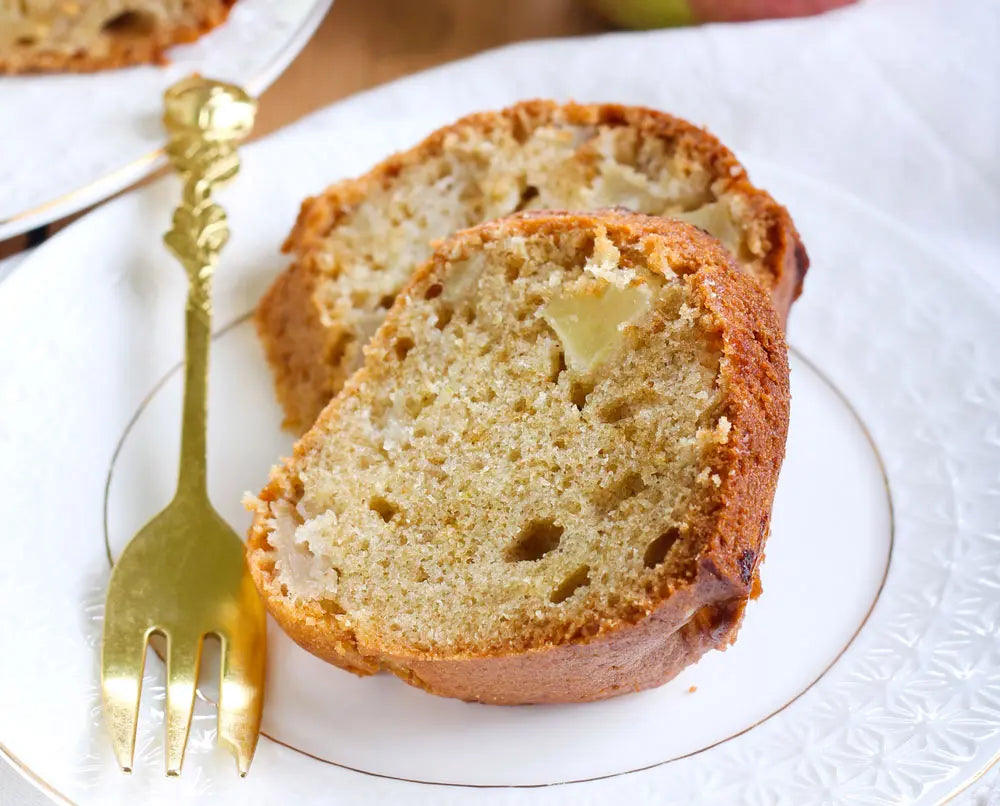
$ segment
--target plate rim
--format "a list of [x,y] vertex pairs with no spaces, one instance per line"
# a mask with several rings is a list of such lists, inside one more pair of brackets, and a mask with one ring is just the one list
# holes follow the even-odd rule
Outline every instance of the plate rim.
[[33,786],[35,790],[52,799],[60,806],[77,806],[76,802],[69,798],[50,784],[35,771],[22,762],[4,743],[0,740],[0,762],[5,762],[9,768],[16,772],[22,780]]

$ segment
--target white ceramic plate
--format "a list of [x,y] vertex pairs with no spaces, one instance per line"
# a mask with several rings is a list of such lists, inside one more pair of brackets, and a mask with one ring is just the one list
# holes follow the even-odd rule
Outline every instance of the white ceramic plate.
[[[249,779],[237,780],[231,759],[215,746],[212,708],[200,702],[182,778],[162,776],[163,690],[159,663],[148,664],[135,774],[123,777],[114,764],[99,718],[97,651],[108,562],[140,524],[167,501],[176,472],[184,275],[158,243],[179,189],[171,178],[104,206],[46,243],[0,286],[0,481],[4,494],[4,561],[0,565],[0,611],[5,617],[0,675],[0,749],[45,790],[78,804],[210,802],[215,805],[294,803],[491,804],[936,802],[967,785],[1000,754],[1000,537],[1000,367],[995,360],[1000,304],[875,210],[774,166],[750,160],[751,174],[792,209],[814,260],[806,292],[792,314],[793,411],[791,431],[763,573],[764,595],[749,607],[739,642],[725,653],[712,653],[662,689],[591,705],[494,708],[434,698],[386,676],[362,680],[320,663],[272,629],[265,731]],[[357,125],[339,130],[296,130],[247,148],[241,178],[222,195],[235,232],[218,275],[210,408],[210,492],[223,514],[242,530],[241,493],[261,486],[270,463],[289,448],[247,315],[284,260],[275,253],[302,196],[316,189],[318,161],[325,177],[354,172],[430,127],[426,118],[395,117],[393,128]]]
[[164,67],[144,66],[77,75],[0,76],[0,220],[0,240],[54,221],[109,196],[141,178],[160,164],[162,93],[171,83],[194,72],[240,84],[256,97],[274,81],[309,40],[333,0],[241,0],[235,4],[226,22],[195,42],[169,49],[170,64]]

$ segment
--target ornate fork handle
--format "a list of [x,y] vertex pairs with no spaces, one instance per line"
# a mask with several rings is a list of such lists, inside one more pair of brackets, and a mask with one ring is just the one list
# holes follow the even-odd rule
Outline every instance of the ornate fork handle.
[[252,129],[257,103],[238,87],[193,76],[173,86],[165,96],[164,124],[168,132],[167,156],[184,181],[182,198],[173,215],[172,226],[163,241],[185,268],[190,283],[186,311],[185,384],[178,495],[207,497],[206,470],[207,381],[212,312],[211,283],[218,255],[230,236],[225,211],[211,200],[211,195],[217,186],[233,178],[240,168],[236,146]]

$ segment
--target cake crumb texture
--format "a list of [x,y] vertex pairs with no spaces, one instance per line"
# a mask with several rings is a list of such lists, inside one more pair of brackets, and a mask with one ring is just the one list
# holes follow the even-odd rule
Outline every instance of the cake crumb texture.
[[[768,296],[717,241],[683,222],[619,212],[583,214],[532,212],[466,230],[441,244],[403,290],[364,353],[364,362],[256,499],[247,556],[270,610],[294,639],[323,658],[362,674],[387,669],[435,693],[490,702],[539,702],[595,699],[660,684],[708,650],[729,644],[755,585],[788,423],[788,373],[784,336]],[[588,320],[575,321],[573,305],[590,312],[606,300],[618,322],[587,361],[567,362],[567,334]]]

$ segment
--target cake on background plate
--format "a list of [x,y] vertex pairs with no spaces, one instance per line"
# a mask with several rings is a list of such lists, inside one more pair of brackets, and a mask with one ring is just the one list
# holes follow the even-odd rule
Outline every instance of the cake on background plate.
[[0,73],[64,72],[85,72],[145,63],[163,63],[165,50],[173,45],[191,41],[224,22],[235,0],[0,0]]

